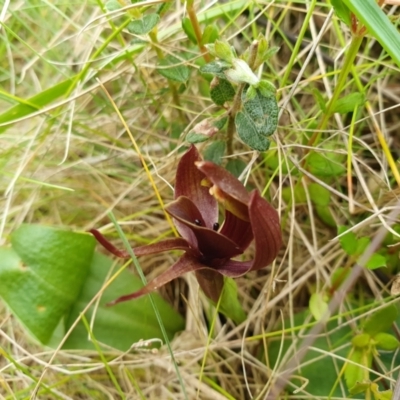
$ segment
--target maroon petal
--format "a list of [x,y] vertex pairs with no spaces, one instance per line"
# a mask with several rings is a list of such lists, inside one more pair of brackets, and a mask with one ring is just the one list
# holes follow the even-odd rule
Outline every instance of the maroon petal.
[[[230,258],[243,253],[243,250],[237,244],[227,237],[218,232],[203,226],[202,227],[203,221],[199,212],[194,204],[187,197],[181,196],[165,208],[167,212],[188,229],[190,229],[195,237],[197,244],[197,248],[202,255],[204,259],[208,260]],[[188,241],[190,240],[186,237]]]
[[179,231],[182,237],[187,240],[187,241],[193,249],[198,249],[198,242],[196,237],[192,229],[192,225],[196,223],[200,225],[205,226],[205,222],[200,212],[194,203],[188,198],[184,196],[182,196],[165,206],[165,210],[172,216],[175,218],[174,222],[177,227],[179,227]]
[[200,161],[196,163],[197,168],[205,175],[207,179],[212,185],[210,191],[218,201],[222,203],[225,209],[230,211],[233,214],[240,218],[249,221],[248,208],[248,203],[250,199],[250,196],[241,182],[229,172],[223,168],[211,162],[205,161]]
[[[148,245],[140,246],[133,249],[135,255],[138,256],[153,254],[171,250],[182,250],[190,252],[191,250],[187,241],[181,238],[174,238],[172,239],[167,239],[163,241]],[[95,229],[88,230],[104,248],[116,256],[122,258],[130,258],[130,255],[127,251],[118,249],[102,235],[99,231]]]
[[216,269],[217,272],[227,277],[234,278],[240,277],[241,276],[245,274],[250,270],[251,270],[253,264],[253,260],[247,261],[242,262],[242,261],[229,260],[221,266]]
[[279,217],[277,212],[266,200],[262,198],[258,191],[254,190],[250,195],[249,210],[250,221],[254,236],[255,244],[255,257],[253,260],[242,262],[241,261],[229,260],[222,265],[215,268],[216,272],[228,277],[235,278],[245,274],[251,270],[257,270],[270,264],[276,257],[282,244],[282,238]]
[[225,220],[222,227],[219,232],[223,235],[227,237],[237,244],[243,251],[247,248],[253,239],[253,234],[251,225],[249,221],[246,221],[237,217],[229,211],[225,211]]
[[179,277],[188,272],[201,270],[202,269],[207,268],[205,265],[201,264],[194,258],[186,254],[185,254],[171,267],[163,273],[154,279],[145,286],[139,290],[133,293],[126,295],[122,296],[107,305],[113,305],[125,301],[135,299],[142,296],[147,294],[163,286],[173,280]]
[[254,190],[250,195],[249,212],[255,243],[255,258],[251,267],[251,270],[257,270],[270,264],[277,256],[282,244],[282,237],[279,216],[277,212],[266,200],[262,198],[258,191]]
[[218,272],[212,269],[202,269],[195,272],[197,280],[201,288],[205,295],[216,303],[217,303],[221,294],[223,288],[224,282],[223,276]]
[[[196,167],[195,162],[201,161],[200,155],[193,144],[186,153],[182,157],[177,168],[175,188],[175,200],[181,196],[185,196],[191,199],[204,219],[205,226],[212,229],[214,223],[218,221],[218,204],[214,197],[209,192],[209,188],[205,187],[202,182],[205,178],[204,174]],[[181,233],[179,224],[177,227],[179,232]]]

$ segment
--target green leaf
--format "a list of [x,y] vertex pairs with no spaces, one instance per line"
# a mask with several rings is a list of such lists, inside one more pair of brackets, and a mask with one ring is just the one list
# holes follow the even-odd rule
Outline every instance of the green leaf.
[[227,163],[225,168],[237,178],[239,177],[246,167],[247,165],[243,160],[239,159],[234,159],[230,158]]
[[356,254],[359,255],[363,254],[369,245],[371,241],[370,238],[366,237],[362,237],[357,240],[357,245]]
[[[93,333],[98,342],[126,352],[133,344],[138,342],[142,339],[163,338],[162,333],[148,296],[131,301],[118,304],[110,307],[105,305],[123,294],[136,291],[143,286],[140,279],[125,269],[107,288],[102,295],[98,307],[92,306],[84,315],[89,322],[93,319]],[[81,312],[99,291],[109,277],[109,273],[114,263],[111,259],[96,252],[91,263],[90,271],[79,297],[73,307],[66,323],[66,329],[69,329],[79,316]],[[184,329],[184,319],[164,300],[156,292],[152,296],[161,315],[169,338],[172,339],[175,333]],[[69,349],[94,349],[94,345],[88,340],[88,333],[82,321],[80,321],[67,340],[62,348]]]
[[[357,251],[357,245],[358,241],[356,236],[354,232],[350,231],[340,237],[339,238],[339,242],[343,250],[349,255],[355,255]],[[340,226],[338,229],[338,234],[340,234],[348,229],[348,227],[344,226]]]
[[95,246],[95,239],[90,234],[77,233],[36,225],[23,225],[11,235],[12,249],[0,249],[0,295],[25,327],[41,342],[46,345],[63,315],[68,311],[78,296],[89,269]]
[[369,346],[371,340],[371,336],[369,334],[365,333],[363,333],[356,335],[351,341],[353,346],[360,348],[365,348]]
[[337,224],[331,212],[330,208],[326,206],[317,205],[316,204],[315,209],[317,215],[321,220],[324,223],[328,226],[335,228],[337,227]]
[[201,143],[206,141],[210,139],[210,137],[206,135],[193,132],[194,131],[192,131],[187,134],[186,139],[187,142],[192,144]]
[[385,332],[389,330],[391,326],[396,319],[398,315],[398,308],[394,305],[390,305],[381,309],[380,309],[370,316],[366,321],[363,328],[363,331],[369,334],[374,337],[377,334],[381,332]]
[[176,81],[181,83],[185,83],[188,80],[190,72],[189,68],[185,65],[182,65],[183,61],[172,55],[168,55],[168,56],[161,60],[158,65],[158,72],[163,76],[168,79]]
[[258,43],[258,45],[256,59],[253,66],[254,70],[256,70],[261,64],[266,62],[274,55],[278,52],[280,48],[275,46],[270,48],[268,43],[264,35],[260,33],[257,39]]
[[372,270],[383,267],[386,267],[386,258],[382,255],[378,253],[374,253],[371,257],[366,264],[366,268]]
[[213,102],[217,105],[223,106],[225,102],[230,101],[234,98],[235,91],[231,83],[225,79],[222,79],[218,77],[214,77],[210,85],[210,96]]
[[242,97],[242,111],[238,112],[235,118],[235,124],[240,139],[252,148],[259,151],[266,151],[269,147],[270,143],[267,137],[273,134],[277,128],[279,108],[278,107],[275,95],[271,93],[267,96],[261,93],[261,91],[257,89],[254,97],[248,99],[246,91],[243,92]]
[[391,22],[388,17],[378,5],[376,0],[343,0],[343,2],[357,17],[368,29],[368,32],[374,36],[397,64],[400,68],[400,34],[397,28]]
[[322,319],[326,314],[328,310],[328,304],[325,299],[325,295],[320,293],[313,293],[310,298],[309,304],[309,308],[316,321],[321,321]]
[[212,143],[204,150],[204,151],[203,155],[205,160],[210,161],[218,165],[220,165],[222,161],[222,157],[224,156],[226,146],[226,142],[224,141],[216,141]]
[[[393,393],[392,390],[388,390],[380,391],[379,388],[378,384],[374,382],[370,384],[370,390],[373,394],[374,396],[374,400],[397,400],[398,398],[398,393]],[[397,383],[396,386],[397,388]]]
[[365,393],[371,387],[371,383],[369,382],[357,382],[349,391],[349,393],[353,396],[358,394]]
[[312,92],[314,97],[320,108],[320,110],[324,112],[325,114],[327,111],[326,102],[321,92],[321,91],[316,88],[313,88]]
[[224,61],[218,61],[213,61],[204,65],[200,67],[200,73],[202,74],[216,76],[222,79],[226,80],[226,75],[225,77],[224,71],[230,68],[230,64]]
[[145,15],[141,18],[133,21],[129,23],[127,27],[128,31],[134,34],[139,35],[143,35],[149,33],[158,23],[160,19],[159,15],[155,13],[150,13],[152,14],[147,14]]
[[315,175],[322,177],[334,177],[343,175],[346,171],[346,167],[331,153],[325,154],[314,152],[309,154],[307,159],[310,172]]
[[339,19],[340,19],[349,27],[351,27],[351,13],[350,9],[346,6],[342,0],[331,0],[331,3],[334,8],[335,12]]
[[209,25],[207,25],[204,30],[201,40],[201,44],[204,45],[208,44],[213,43],[217,40],[219,36],[219,32],[217,26],[213,24]]
[[224,285],[222,293],[220,303],[219,311],[229,318],[233,320],[237,324],[239,324],[246,320],[247,316],[243,309],[241,304],[238,298],[238,293],[236,281],[231,278],[224,277]]
[[184,17],[182,20],[182,28],[185,33],[192,43],[197,45],[197,39],[191,21],[188,17]]
[[232,63],[234,58],[234,54],[229,43],[223,40],[216,40],[214,44],[214,50],[216,57],[217,57],[229,63]]
[[108,0],[105,5],[106,10],[109,11],[113,11],[121,9],[121,4],[117,1],[119,0]]
[[378,333],[374,336],[374,340],[376,344],[376,347],[383,350],[392,351],[396,350],[400,345],[400,343],[395,336],[392,335],[387,333],[381,332],[379,333]]
[[[360,365],[356,365],[352,363],[347,363],[345,369],[344,373],[347,387],[350,390],[363,381],[365,375],[363,366],[370,367],[371,356],[366,349],[362,348],[362,349],[353,347],[348,358],[351,361]],[[365,365],[366,360],[368,365]]]
[[270,145],[270,142],[267,138],[260,135],[255,125],[248,115],[242,112],[238,112],[236,115],[235,120],[236,129],[241,140],[250,147],[255,150],[260,151],[267,151]]
[[319,184],[315,183],[311,183],[308,187],[310,198],[314,204],[322,206],[328,206],[330,203],[331,194],[329,190]]
[[[257,88],[263,96],[268,98],[268,97],[272,96],[275,97],[276,95],[276,89],[275,85],[271,82],[267,80],[263,79],[265,80],[261,80],[257,86]],[[251,89],[250,87],[249,90]]]
[[304,187],[302,186],[295,185],[294,188],[290,187],[284,187],[282,190],[282,198],[287,202],[295,201],[296,205],[305,204],[307,203],[307,198]]
[[253,119],[258,132],[264,136],[269,136],[273,134],[277,127],[279,110],[275,95],[271,92],[263,93],[257,89],[255,97],[247,100],[245,90],[242,95],[243,111],[248,117]]
[[362,93],[358,92],[356,92],[345,96],[342,98],[336,101],[333,108],[333,113],[345,114],[354,111],[355,107],[358,106],[362,106],[365,102],[365,97]]

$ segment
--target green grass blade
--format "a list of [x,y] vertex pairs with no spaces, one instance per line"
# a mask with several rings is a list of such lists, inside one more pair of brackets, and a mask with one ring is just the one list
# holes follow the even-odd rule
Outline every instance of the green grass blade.
[[[7,128],[3,125],[7,125],[17,119],[21,118],[39,110],[43,107],[49,104],[55,100],[63,95],[67,91],[70,86],[72,81],[69,78],[33,96],[27,100],[18,102],[20,103],[12,107],[0,115],[0,134]],[[13,97],[13,101],[17,101],[17,97]]]
[[342,0],[348,7],[368,29],[369,33],[373,35],[396,63],[400,68],[400,34],[393,24],[378,5],[375,0]]

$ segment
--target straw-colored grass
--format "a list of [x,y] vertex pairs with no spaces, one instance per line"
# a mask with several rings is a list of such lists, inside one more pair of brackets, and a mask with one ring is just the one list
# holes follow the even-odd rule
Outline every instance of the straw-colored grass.
[[[210,304],[200,292],[195,278],[189,275],[166,286],[161,292],[186,318],[186,329],[171,342],[188,399],[262,399],[268,394],[293,353],[281,354],[281,365],[272,371],[266,359],[268,334],[281,341],[280,325],[284,319],[286,329],[293,327],[295,314],[307,308],[310,294],[329,288],[333,272],[349,262],[337,239],[337,230],[324,224],[316,213],[307,188],[309,182],[320,183],[331,192],[330,210],[337,225],[348,225],[359,235],[373,238],[378,230],[390,224],[386,216],[398,204],[399,188],[379,138],[381,132],[395,160],[399,158],[399,69],[387,58],[382,58],[380,45],[370,37],[364,39],[353,73],[365,87],[370,110],[362,107],[354,121],[350,115],[334,115],[319,141],[307,146],[320,117],[315,90],[327,99],[331,97],[343,59],[343,50],[350,40],[349,32],[331,13],[327,4],[319,4],[311,14],[309,1],[261,3],[246,13],[232,1],[233,12],[212,21],[241,55],[258,32],[265,33],[271,44],[282,48],[264,68],[267,78],[277,85],[281,116],[271,149],[264,154],[255,154],[235,137],[233,155],[248,164],[247,181],[266,195],[281,215],[284,246],[273,265],[238,279],[239,297],[248,317],[239,327],[217,315],[213,333],[206,316]],[[113,212],[133,246],[174,235],[140,158],[147,164],[163,203],[172,200],[175,168],[189,128],[215,110],[204,89],[207,84],[198,72],[199,48],[190,44],[179,26],[185,7],[177,0],[158,25],[159,43],[152,43],[147,35],[143,47],[130,53],[125,52],[137,38],[124,31],[110,40],[110,36],[124,18],[107,18],[100,2],[11,1],[3,3],[1,35],[1,90],[25,100],[88,68],[73,89],[36,112],[0,128],[1,204],[1,244],[7,244],[8,235],[22,223],[37,223],[79,230],[109,227],[104,231],[117,246],[122,245],[106,213]],[[115,351],[107,353],[107,369],[96,351],[57,351],[37,345],[0,301],[0,397],[6,399],[84,399],[183,399],[185,395],[165,346],[157,351],[139,349],[125,354]],[[192,76],[186,86],[170,83],[156,71],[157,53],[174,54],[188,50]],[[348,171],[328,182],[306,171],[302,158],[309,152],[336,155]],[[358,285],[351,289],[351,297],[380,300],[388,295],[389,286],[370,271],[363,271]],[[166,254],[141,259],[141,266],[149,280],[170,266],[176,255]],[[295,64],[288,65],[293,49],[290,38],[299,34],[309,13],[310,17]],[[342,324],[356,331],[357,318],[346,313],[352,306],[341,297]],[[203,2],[195,5],[202,22],[202,9],[216,10],[221,2]],[[133,135],[140,152],[136,150],[106,91],[111,97]],[[299,201],[293,194],[297,187],[305,187],[306,201]],[[9,98],[1,97],[0,110],[5,111],[14,104]],[[344,93],[355,90],[354,78],[350,74]],[[267,160],[274,151],[279,164],[274,169]],[[289,398],[308,398],[306,388]],[[302,332],[292,332],[293,343],[298,345]],[[391,382],[393,370],[381,370]],[[348,147],[352,131],[352,152]],[[365,316],[378,305],[360,314]],[[300,388],[304,383],[300,378],[296,383]]]

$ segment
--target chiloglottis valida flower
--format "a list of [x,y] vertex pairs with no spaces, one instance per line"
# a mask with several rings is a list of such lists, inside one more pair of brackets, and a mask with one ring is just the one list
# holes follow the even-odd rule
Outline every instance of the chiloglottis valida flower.
[[[204,293],[216,303],[223,289],[223,276],[234,278],[241,276],[250,271],[257,270],[267,266],[276,258],[282,243],[280,223],[277,211],[255,190],[249,193],[240,181],[225,169],[211,162],[202,160],[195,146],[191,146],[181,159],[177,168],[174,200],[164,208],[173,217],[175,225],[181,237],[169,239],[152,244],[138,247],[133,249],[136,256],[149,255],[171,250],[180,250],[184,253],[172,266],[141,289],[131,294],[124,295],[113,302],[114,304],[119,302],[137,298],[153,291],[188,272],[195,272],[199,284]],[[91,232],[105,248],[118,257],[129,258],[129,254],[116,248],[96,230],[92,228]],[[254,259],[246,261],[240,261],[233,259],[243,253],[254,239],[255,245]],[[218,221],[218,202],[225,208],[225,219],[220,227]]]

